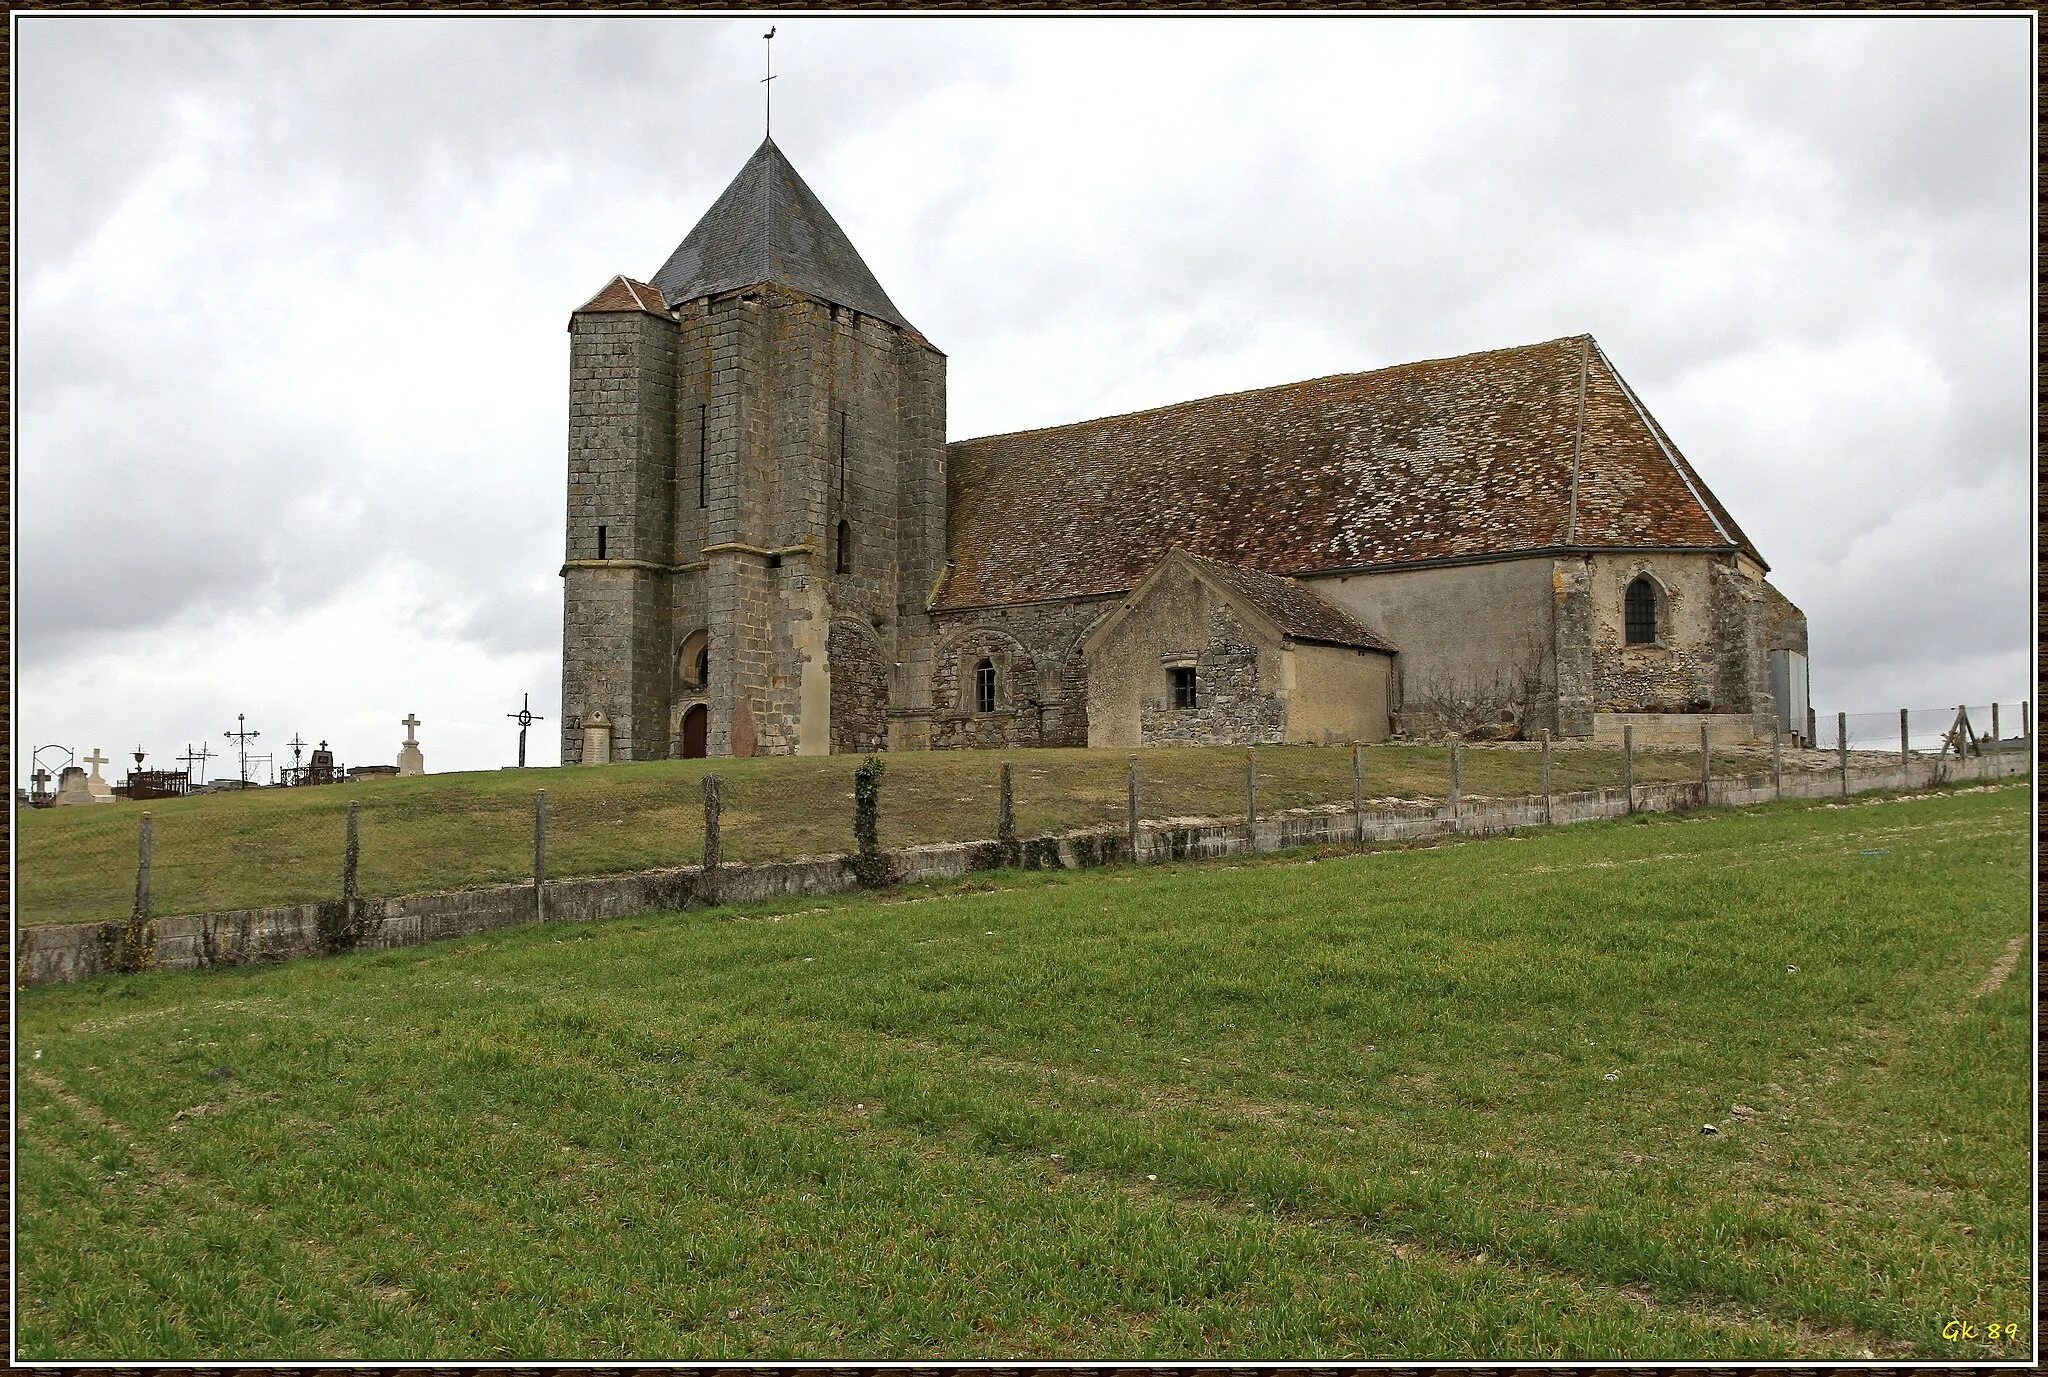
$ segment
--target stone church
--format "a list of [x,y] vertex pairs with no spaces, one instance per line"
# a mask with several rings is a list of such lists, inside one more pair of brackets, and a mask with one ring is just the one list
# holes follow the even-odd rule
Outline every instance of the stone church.
[[897,309],[835,221],[771,140],[764,143],[649,281],[618,275],[572,315],[562,719],[563,763],[929,748],[1372,741],[1397,733],[1600,736],[1629,713],[1707,713],[1723,740],[1806,730],[1804,616],[1769,584],[1763,557],[1589,335],[1289,384],[1033,431],[946,442],[946,358]]

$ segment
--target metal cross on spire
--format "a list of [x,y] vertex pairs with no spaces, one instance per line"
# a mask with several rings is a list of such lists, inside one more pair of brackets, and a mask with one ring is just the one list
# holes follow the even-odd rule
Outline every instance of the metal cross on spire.
[[766,64],[764,69],[766,74],[762,80],[764,87],[764,135],[772,136],[772,83],[775,78],[772,69],[772,42],[776,32],[776,26],[772,26],[764,36],[764,43],[766,47]]

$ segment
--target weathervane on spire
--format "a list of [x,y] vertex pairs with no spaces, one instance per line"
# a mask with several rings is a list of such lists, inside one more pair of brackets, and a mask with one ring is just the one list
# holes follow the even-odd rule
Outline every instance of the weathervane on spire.
[[770,30],[763,36],[766,47],[766,74],[762,80],[764,87],[764,135],[772,135],[772,82],[775,78],[772,69],[772,41],[776,32],[776,26],[771,26]]

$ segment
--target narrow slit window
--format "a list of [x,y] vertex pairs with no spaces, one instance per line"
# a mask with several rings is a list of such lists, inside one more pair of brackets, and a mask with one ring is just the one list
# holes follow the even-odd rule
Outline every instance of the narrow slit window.
[[1198,706],[1196,669],[1191,667],[1174,667],[1171,671],[1174,709],[1191,709]]
[[850,523],[842,518],[837,524],[835,535],[836,548],[835,571],[842,574],[852,572],[852,536]]
[[1654,644],[1657,640],[1657,602],[1654,584],[1645,576],[1638,576],[1629,586],[1625,595],[1625,625],[1626,643],[1632,645]]
[[708,506],[708,405],[699,405],[698,506],[701,510]]
[[976,711],[982,713],[993,713],[996,707],[996,670],[991,660],[983,659],[977,665],[975,671],[975,691]]
[[601,561],[607,559],[607,527],[600,524],[597,528],[597,559]]

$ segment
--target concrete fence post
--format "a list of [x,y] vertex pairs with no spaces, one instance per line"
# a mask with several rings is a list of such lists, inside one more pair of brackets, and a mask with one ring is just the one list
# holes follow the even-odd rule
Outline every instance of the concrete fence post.
[[1846,712],[1838,712],[1838,766],[1840,778],[1840,793],[1846,797],[1848,793],[1848,754],[1846,730]]
[[1452,745],[1450,781],[1450,809],[1455,830],[1461,807],[1462,785],[1461,775],[1462,758],[1462,743],[1454,741]]
[[1552,764],[1552,743],[1549,729],[1545,728],[1540,732],[1541,748],[1541,779],[1542,813],[1544,822],[1547,826],[1553,821],[1552,804],[1551,768]]
[[1353,741],[1352,766],[1354,789],[1353,846],[1355,851],[1362,850],[1364,840],[1362,743]]
[[544,789],[536,792],[533,843],[533,881],[535,922],[547,921],[545,912],[547,793]]
[[1805,748],[1810,749],[1817,748],[1817,723],[1816,710],[1810,706],[1807,711],[1806,724],[1806,735]]
[[1999,706],[1995,701],[1990,705],[1991,719],[1991,734],[1993,759],[1993,775],[1998,776],[2003,774],[2003,753]]
[[133,920],[138,924],[146,921],[150,915],[151,900],[150,891],[150,876],[152,841],[151,815],[147,810],[141,813],[137,875],[133,909]]
[[358,895],[359,835],[359,803],[352,799],[348,805],[346,819],[346,832],[342,892],[344,924],[349,931],[354,930]]
[[1256,747],[1248,747],[1246,762],[1246,808],[1247,852],[1256,852],[1258,848],[1256,832],[1257,818],[1256,803],[1257,786]]
[[1129,756],[1127,794],[1127,840],[1133,864],[1142,862],[1139,848],[1140,842],[1140,787],[1138,755]]
[[1772,779],[1775,798],[1783,799],[1782,765],[1782,747],[1783,733],[1774,730],[1772,741]]
[[1631,816],[1635,810],[1635,802],[1633,788],[1633,757],[1632,726],[1625,724],[1623,728],[1622,756],[1624,789],[1626,797],[1625,812]]
[[698,881],[699,896],[706,905],[716,905],[720,898],[722,780],[717,774],[706,774],[702,784],[704,807],[704,834]]
[[1702,807],[1711,805],[1711,761],[1708,724],[1704,720],[1700,724],[1700,803]]
[[1901,788],[1910,788],[1911,782],[1909,735],[1909,709],[1901,708],[1900,713],[1900,750]]

